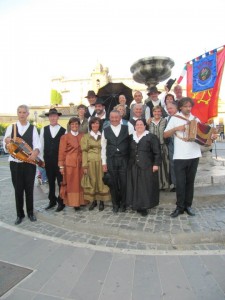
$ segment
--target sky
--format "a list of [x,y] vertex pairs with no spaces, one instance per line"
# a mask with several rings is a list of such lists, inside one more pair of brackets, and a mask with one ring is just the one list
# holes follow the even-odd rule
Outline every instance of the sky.
[[[14,113],[19,104],[38,105],[48,105],[50,101],[51,79],[56,76],[63,76],[67,78],[88,78],[98,62],[109,68],[109,72],[112,77],[133,77],[129,67],[140,58],[152,56],[167,56],[173,59],[175,63],[171,73],[171,78],[178,78],[181,73],[185,63],[206,52],[219,47],[225,44],[225,34],[224,1],[216,0],[209,2],[201,0],[195,1],[193,6],[191,1],[165,0],[150,1],[142,0],[136,1],[104,0],[0,0],[0,97],[1,105],[0,113]],[[220,96],[225,96],[225,74],[224,72]]]

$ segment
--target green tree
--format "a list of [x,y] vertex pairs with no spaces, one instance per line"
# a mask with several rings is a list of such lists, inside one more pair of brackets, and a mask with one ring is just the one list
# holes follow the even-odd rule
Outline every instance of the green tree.
[[62,104],[62,95],[56,90],[51,90],[51,104],[54,105]]
[[0,136],[3,136],[5,134],[6,128],[7,128],[9,124],[4,123],[0,123]]

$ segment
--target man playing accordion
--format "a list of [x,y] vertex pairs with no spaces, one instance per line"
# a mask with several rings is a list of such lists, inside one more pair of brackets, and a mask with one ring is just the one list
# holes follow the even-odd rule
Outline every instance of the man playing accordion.
[[[176,209],[172,212],[170,216],[174,218],[185,212],[190,216],[194,216],[195,214],[192,208],[192,205],[194,193],[194,183],[198,165],[201,154],[200,144],[192,140],[190,141],[186,134],[187,134],[187,125],[190,121],[195,119],[199,122],[191,113],[192,108],[194,104],[193,99],[186,97],[179,100],[178,105],[178,113],[171,117],[170,121],[167,125],[164,132],[164,138],[174,136],[174,152],[173,156],[174,164],[174,168],[176,180]],[[213,133],[211,137],[213,139],[217,137]]]

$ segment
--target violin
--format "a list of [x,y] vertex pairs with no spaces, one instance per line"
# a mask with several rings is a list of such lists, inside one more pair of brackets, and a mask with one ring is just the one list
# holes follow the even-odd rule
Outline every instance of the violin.
[[14,158],[19,160],[25,162],[32,164],[35,164],[43,168],[45,167],[45,165],[43,161],[38,157],[34,160],[28,160],[33,150],[32,149],[22,138],[16,137],[15,139],[11,139],[9,144],[6,145],[7,149],[9,152]]

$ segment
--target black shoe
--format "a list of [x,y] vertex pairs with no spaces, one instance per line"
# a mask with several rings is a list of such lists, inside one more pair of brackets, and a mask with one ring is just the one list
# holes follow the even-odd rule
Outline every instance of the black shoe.
[[[100,201],[99,207],[99,211],[103,211],[104,209],[104,202],[102,201]],[[90,211],[90,208],[89,209]]]
[[175,212],[173,212],[169,215],[173,218],[175,218],[179,216],[179,215],[185,213],[177,208],[173,211]]
[[50,201],[49,205],[44,209],[47,210],[52,208],[56,205],[56,201],[55,203],[51,203]]
[[119,211],[119,207],[118,206],[114,206],[113,208],[113,212],[116,213]]
[[176,188],[174,186],[171,190],[170,188],[170,192],[176,192]]
[[142,216],[147,216],[148,214],[148,213],[147,209],[143,209],[143,211],[142,209],[140,213],[141,215]]
[[17,217],[17,218],[14,224],[17,225],[19,225],[22,221],[24,217]]
[[28,218],[29,218],[31,222],[33,222],[37,221],[36,217],[33,215],[29,215]]
[[120,209],[121,212],[125,212],[126,211],[126,207],[124,206],[123,205]]
[[65,205],[63,204],[59,204],[56,210],[54,211],[58,212],[62,211],[65,207]]
[[94,209],[97,205],[97,201],[95,199],[91,204],[89,208],[90,211]]
[[75,212],[76,211],[79,211],[80,209],[80,207],[74,207]]
[[195,216],[195,214],[192,208],[190,207],[188,207],[183,210],[186,211],[186,213],[190,216]]

